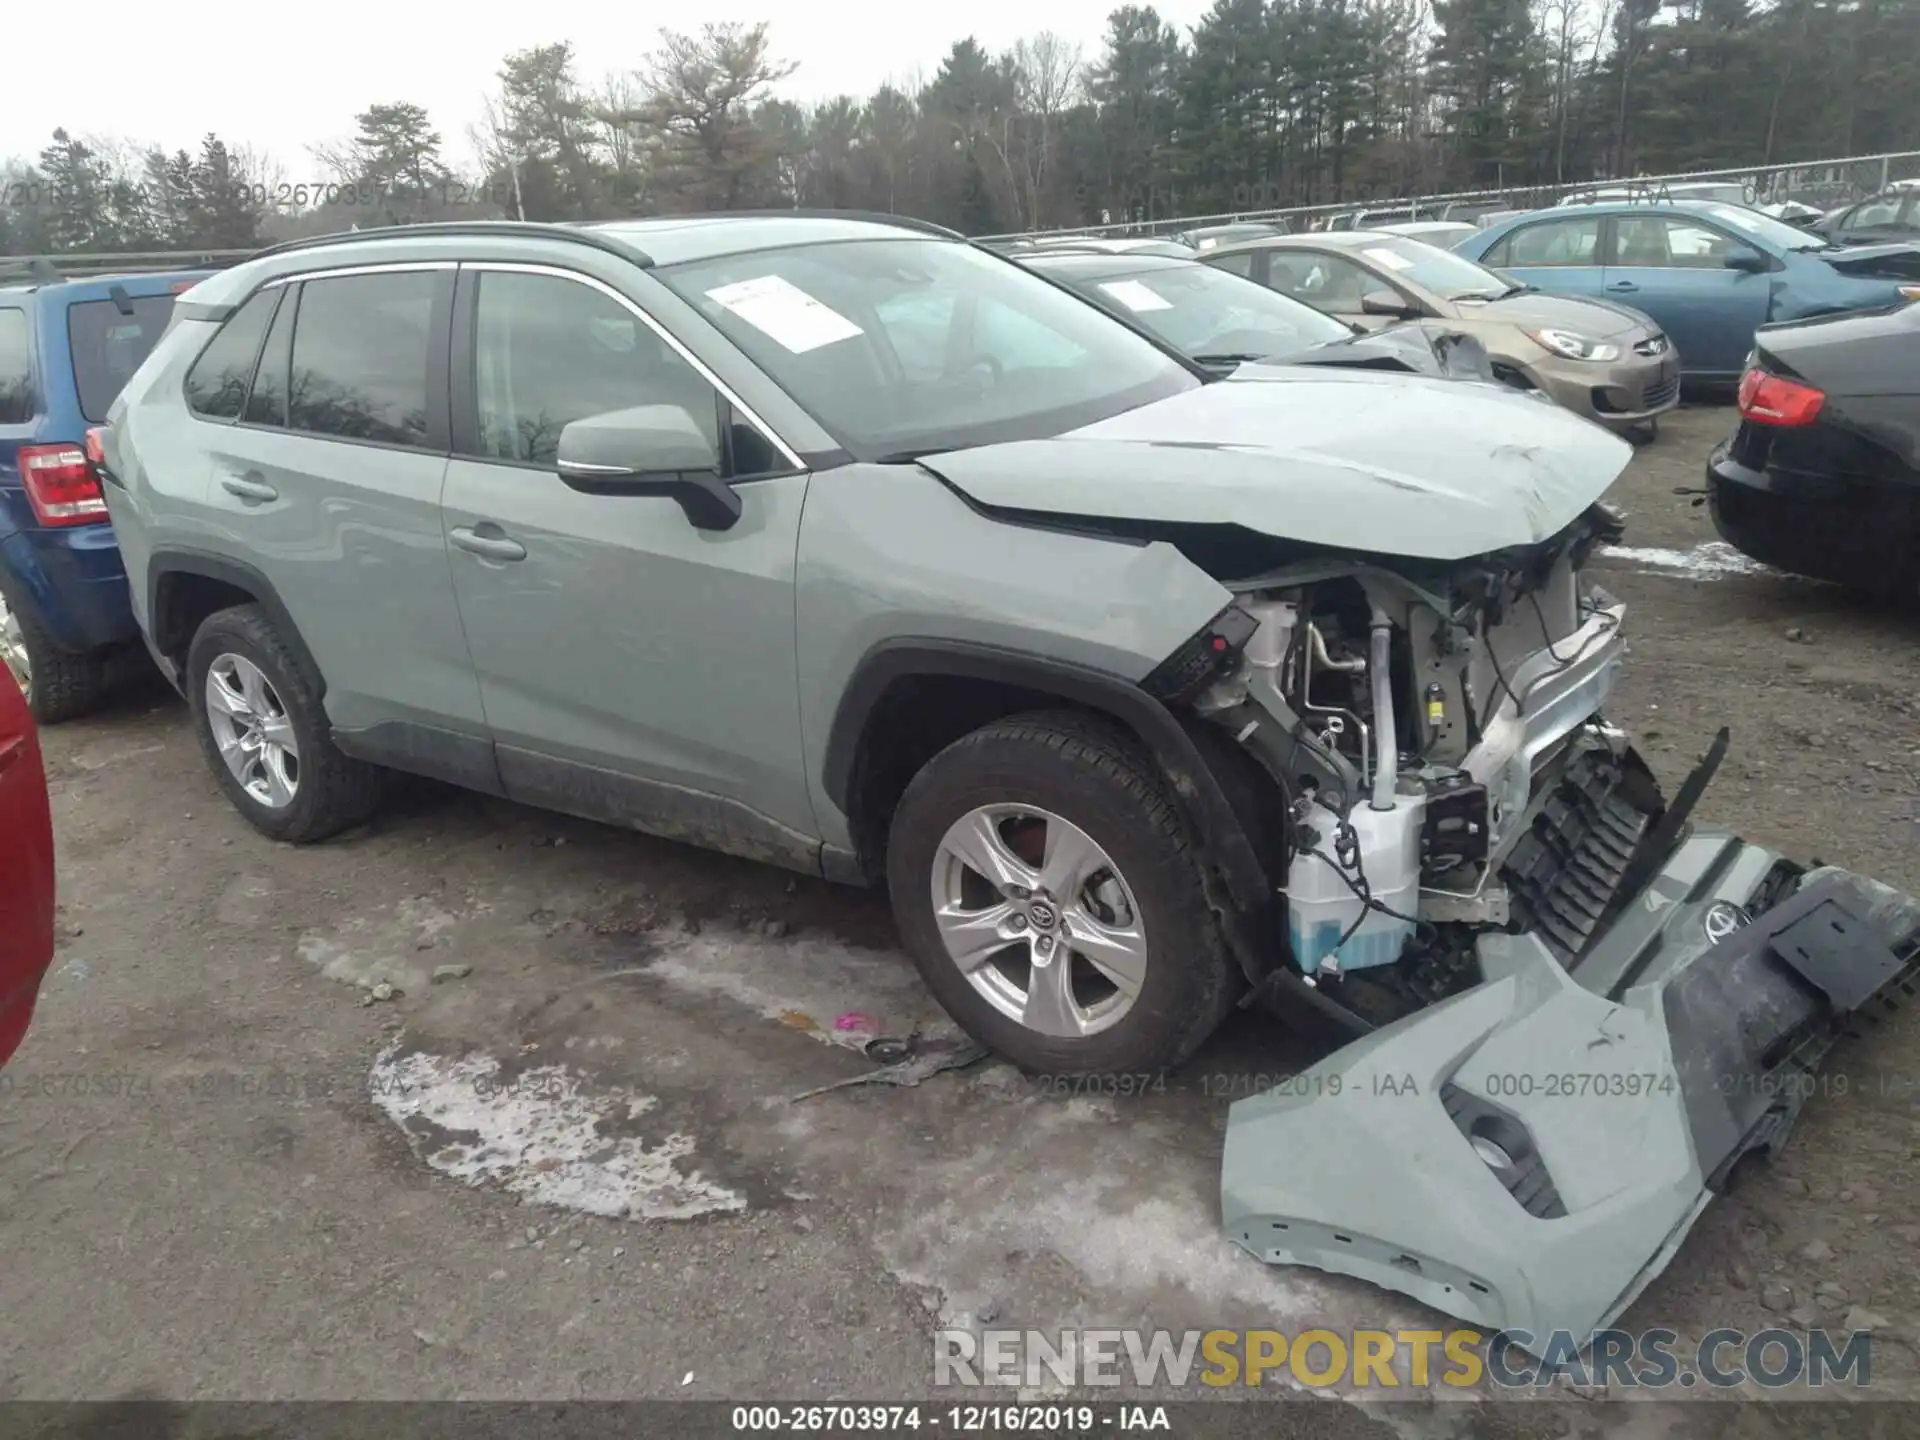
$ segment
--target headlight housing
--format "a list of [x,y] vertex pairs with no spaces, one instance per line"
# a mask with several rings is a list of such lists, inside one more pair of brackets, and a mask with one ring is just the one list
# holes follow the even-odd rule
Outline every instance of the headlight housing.
[[1525,331],[1529,337],[1544,348],[1564,358],[1598,362],[1616,361],[1621,353],[1618,345],[1596,341],[1572,331],[1550,328]]

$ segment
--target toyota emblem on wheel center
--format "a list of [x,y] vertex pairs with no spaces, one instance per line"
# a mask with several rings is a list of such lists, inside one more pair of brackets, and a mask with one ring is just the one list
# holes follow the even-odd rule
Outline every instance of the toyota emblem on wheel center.
[[1710,906],[1704,917],[1703,923],[1709,942],[1717,944],[1749,923],[1751,918],[1743,908],[1730,902],[1720,901]]

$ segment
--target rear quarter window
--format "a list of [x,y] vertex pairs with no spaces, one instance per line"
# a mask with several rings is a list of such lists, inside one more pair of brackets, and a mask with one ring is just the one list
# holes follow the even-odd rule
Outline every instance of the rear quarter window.
[[244,407],[258,356],[282,292],[277,287],[257,292],[221,328],[190,369],[184,386],[191,410],[210,419],[237,420]]
[[33,420],[36,411],[33,377],[31,331],[26,313],[18,308],[0,308],[0,424],[23,424]]
[[130,298],[131,315],[125,314],[110,300],[80,302],[68,307],[68,331],[76,391],[82,413],[92,424],[104,422],[112,403],[166,331],[173,309],[172,295]]

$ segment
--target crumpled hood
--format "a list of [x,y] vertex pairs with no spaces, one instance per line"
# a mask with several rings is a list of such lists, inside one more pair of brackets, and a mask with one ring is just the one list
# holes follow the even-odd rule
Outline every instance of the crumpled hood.
[[1538,398],[1496,386],[1355,369],[1294,365],[1244,366],[1228,378],[1057,436],[937,454],[921,463],[981,505],[1007,510],[1136,521],[1238,525],[1267,535],[1337,549],[1447,561],[1544,541],[1566,527],[1603,495],[1629,462],[1631,447],[1598,426]]
[[1303,364],[1382,369],[1461,380],[1494,381],[1490,358],[1482,342],[1442,319],[1412,321],[1330,342],[1264,363]]
[[1841,273],[1858,278],[1886,278],[1906,280],[1920,280],[1920,246],[1909,242],[1869,243],[1847,246],[1833,250],[1809,252]]
[[1495,300],[1482,301],[1466,300],[1451,302],[1453,310],[1461,320],[1495,321],[1528,329],[1554,328],[1573,331],[1597,339],[1609,339],[1623,335],[1658,333],[1658,326],[1642,313],[1604,300],[1526,292]]

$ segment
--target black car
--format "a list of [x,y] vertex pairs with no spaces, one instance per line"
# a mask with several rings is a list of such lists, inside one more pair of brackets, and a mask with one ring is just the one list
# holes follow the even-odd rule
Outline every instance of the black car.
[[1740,428],[1708,463],[1709,498],[1714,522],[1724,540],[1755,559],[1784,570],[1890,596],[1920,598],[1913,557],[1920,552],[1920,302],[1892,308],[1830,316],[1761,329],[1739,390]]
[[1103,254],[1062,250],[1029,252],[1014,256],[1024,265],[1066,287],[1216,373],[1227,373],[1244,363],[1263,361],[1360,366],[1461,379],[1492,380],[1490,361],[1479,342],[1434,322],[1410,322],[1360,334],[1345,322],[1239,275],[1191,260],[1140,254]]

